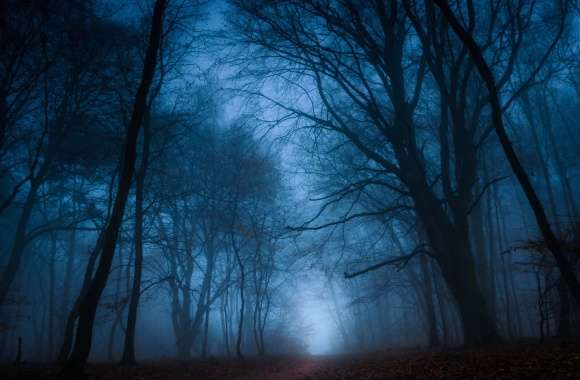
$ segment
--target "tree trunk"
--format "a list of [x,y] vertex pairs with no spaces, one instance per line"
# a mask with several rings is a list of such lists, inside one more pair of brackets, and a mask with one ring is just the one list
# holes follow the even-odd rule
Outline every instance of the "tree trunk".
[[208,290],[207,294],[206,299],[205,305],[206,303],[206,310],[204,320],[204,327],[203,336],[202,347],[202,351],[201,355],[203,359],[207,357],[208,347],[208,334],[209,330],[210,308],[210,296],[211,294]]
[[125,335],[123,354],[121,360],[122,364],[136,364],[135,351],[135,336],[138,308],[141,291],[141,284],[143,261],[143,200],[146,174],[148,166],[149,157],[151,128],[150,123],[150,105],[145,112],[143,129],[144,133],[143,137],[143,150],[140,169],[137,171],[135,185],[136,192],[135,199],[135,229],[134,234],[135,256],[133,280],[127,319],[127,327]]
[[559,304],[559,315],[557,335],[560,337],[569,337],[571,332],[570,323],[570,306],[568,294],[568,290],[564,281],[560,278],[557,288],[558,292]]
[[444,278],[449,288],[455,299],[462,322],[463,336],[465,345],[477,345],[495,343],[499,341],[500,339],[495,322],[489,313],[483,294],[478,286],[472,258],[465,254],[460,255],[454,255],[454,258],[446,258],[442,260],[445,264],[440,267]]
[[494,320],[490,314],[478,281],[469,239],[469,232],[466,225],[458,227],[450,221],[439,200],[435,197],[426,181],[417,177],[409,186],[414,201],[417,215],[424,228],[427,239],[437,256],[442,275],[448,287],[456,302],[459,314],[462,320],[462,326],[465,345],[477,345],[495,343],[501,340]]
[[221,317],[222,321],[223,339],[224,349],[227,357],[231,357],[229,338],[229,319],[230,317],[228,312],[229,294],[227,288],[224,295],[222,298],[222,313]]
[[63,336],[63,342],[58,357],[58,361],[66,361],[72,347],[74,335],[74,329],[76,321],[78,317],[79,305],[87,290],[94,271],[95,264],[101,250],[101,240],[99,240],[90,255],[85,272],[80,292],[69,313],[66,321]]
[[79,310],[79,320],[75,342],[73,350],[67,361],[67,367],[71,369],[83,369],[91,349],[93,326],[98,305],[102,292],[106,285],[115,250],[118,235],[135,168],[137,140],[146,106],[147,96],[155,71],[157,52],[160,44],[166,0],[157,0],[154,9],[148,47],[141,82],[136,95],[130,123],[126,135],[122,168],[114,204],[110,219],[103,233],[103,248],[96,273],[89,286],[88,290],[80,303]]
[[437,298],[438,305],[441,323],[442,335],[443,342],[442,343],[443,347],[448,347],[450,343],[450,337],[449,333],[448,322],[445,311],[446,306],[447,306],[443,299],[442,289],[440,289],[438,276],[435,275],[435,267],[431,265],[431,271],[432,275],[435,294]]
[[57,244],[57,239],[53,232],[51,235],[51,243],[49,269],[49,283],[48,296],[49,300],[48,313],[48,343],[47,358],[49,361],[53,359],[55,335],[55,294],[56,274],[55,272]]
[[[64,269],[63,290],[61,304],[61,315],[67,315],[69,304],[70,292],[72,284],[73,269],[75,265],[76,251],[76,230],[74,229],[70,232],[66,263]],[[66,322],[67,321],[63,320],[64,324],[61,325],[62,331],[66,331]],[[73,218],[76,214],[76,209],[73,213]],[[76,207],[73,202],[73,208],[77,208]]]
[[428,267],[427,257],[423,255],[420,260],[421,273],[424,284],[424,292],[426,308],[429,330],[429,348],[440,347],[440,342],[437,329],[437,322],[435,314],[433,294],[433,287],[432,285],[430,271]]
[[109,332],[107,351],[107,359],[112,363],[114,356],[115,341],[117,328],[121,319],[123,307],[120,304],[121,300],[120,298],[121,284],[122,274],[120,268],[123,268],[123,262],[121,253],[123,252],[122,249],[121,244],[119,244],[119,248],[118,263],[119,268],[115,281],[115,296],[114,296],[112,312],[114,313],[114,319],[111,325]]
[[236,249],[236,258],[240,271],[240,302],[241,300],[240,309],[240,313],[239,317],[238,330],[236,344],[236,352],[237,358],[243,360],[244,358],[241,347],[243,335],[244,316],[245,310],[245,297],[244,293],[245,281],[245,275],[244,266],[238,251]]
[[548,105],[548,93],[544,93],[540,96],[538,93],[538,104],[541,104],[540,111],[541,119],[544,127],[547,133],[548,140],[552,149],[552,155],[563,193],[565,197],[572,223],[576,223],[576,219],[578,216],[578,212],[575,199],[573,195],[574,194],[567,171],[562,160],[560,150],[557,144],[553,129],[552,121],[550,115],[550,111]]
[[491,301],[493,297],[491,293],[489,264],[487,254],[487,246],[485,238],[484,227],[483,200],[480,200],[473,209],[470,220],[470,224],[473,234],[473,251],[475,254],[475,260],[478,270],[478,278],[480,286],[483,290],[487,301],[490,306],[490,310],[493,315],[493,309],[491,306]]
[[493,228],[492,201],[491,192],[488,192],[486,199],[486,215],[485,217],[486,221],[487,235],[489,242],[488,246],[489,270],[489,289],[492,315],[496,315],[497,305],[497,297],[496,274],[497,255],[499,251],[499,246],[494,227]]
[[26,234],[28,225],[36,200],[37,193],[42,181],[38,176],[37,179],[31,181],[31,185],[17,224],[9,259],[7,263],[0,279],[0,306],[5,304],[12,282],[13,282],[20,267],[20,263],[26,246]]
[[[428,347],[438,347],[440,342],[437,330],[437,320],[435,314],[433,294],[433,288],[429,268],[429,264],[426,257],[423,254],[420,258],[420,278],[411,267],[407,269],[407,273],[412,283],[417,290],[417,296],[419,304],[423,306],[422,309],[427,323],[428,333]],[[388,228],[392,239],[395,245],[400,252],[405,252],[403,245],[393,228],[390,225]],[[422,227],[418,221],[416,229],[417,229],[418,241],[424,242],[427,238]]]

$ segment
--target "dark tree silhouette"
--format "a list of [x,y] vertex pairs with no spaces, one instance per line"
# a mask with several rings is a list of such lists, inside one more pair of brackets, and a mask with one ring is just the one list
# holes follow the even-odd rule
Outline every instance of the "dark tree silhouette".
[[[576,303],[580,308],[580,285],[558,239],[554,233],[548,219],[543,206],[528,176],[517,155],[504,127],[500,99],[493,73],[486,61],[479,46],[472,36],[463,27],[445,0],[435,0],[450,25],[467,48],[477,68],[487,87],[492,111],[493,125],[507,159],[534,213],[536,220],[546,244],[556,261],[558,267]],[[563,16],[567,13],[566,6],[567,1],[560,1],[560,11]]]
[[154,75],[158,51],[162,35],[163,25],[163,17],[166,6],[166,0],[156,0],[153,13],[148,47],[141,80],[134,102],[131,118],[127,131],[118,187],[111,216],[103,233],[102,251],[95,274],[84,296],[79,305],[79,320],[73,349],[67,361],[67,368],[76,369],[83,369],[90,352],[94,320],[101,294],[107,282],[115,251],[119,229],[121,225],[125,207],[132,179],[134,175],[138,135],[146,109],[147,98]]

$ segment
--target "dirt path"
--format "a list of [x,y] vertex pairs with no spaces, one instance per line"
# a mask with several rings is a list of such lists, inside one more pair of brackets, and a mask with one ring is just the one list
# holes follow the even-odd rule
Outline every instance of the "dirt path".
[[[558,379],[580,379],[580,341],[574,343],[511,345],[480,349],[395,353],[378,353],[371,355],[312,357],[286,357],[252,358],[242,361],[231,359],[216,359],[181,361],[168,360],[151,362],[143,362],[133,367],[122,367],[115,364],[107,363],[89,365],[86,371],[88,379],[103,379],[120,380],[141,379],[172,380],[177,379],[194,380],[328,380],[339,379],[343,380],[404,379]],[[53,365],[29,364],[17,371],[13,366],[0,366],[0,378],[4,380],[13,379],[42,379],[59,369]]]
[[328,359],[326,359],[315,357],[310,358],[305,358],[294,361],[292,365],[288,367],[285,366],[278,369],[270,369],[268,372],[252,378],[258,380],[298,380],[316,378],[317,374],[318,374],[328,367]]

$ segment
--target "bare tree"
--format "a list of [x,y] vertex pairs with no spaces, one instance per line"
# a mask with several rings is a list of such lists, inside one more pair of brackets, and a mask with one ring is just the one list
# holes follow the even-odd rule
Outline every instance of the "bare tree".
[[[464,28],[456,17],[446,1],[442,0],[435,0],[436,3],[457,35],[468,50],[488,90],[489,100],[492,110],[493,125],[507,159],[523,190],[536,218],[540,230],[548,248],[553,255],[563,278],[566,282],[577,305],[580,306],[580,285],[564,252],[557,237],[553,232],[541,202],[532,184],[515,151],[504,126],[502,114],[503,107],[500,102],[499,94],[492,70],[487,63],[478,44],[470,33]],[[561,17],[564,18],[567,12],[567,1],[561,1],[560,6]]]
[[157,58],[157,53],[162,35],[163,17],[166,5],[166,0],[156,0],[152,19],[150,37],[141,82],[136,95],[130,123],[127,130],[123,159],[120,173],[119,184],[111,216],[103,233],[103,248],[95,274],[79,306],[79,321],[73,350],[67,361],[67,367],[73,369],[83,369],[90,351],[92,338],[92,330],[99,299],[106,284],[114,255],[117,238],[135,168],[137,139],[145,111],[147,97],[154,74]]

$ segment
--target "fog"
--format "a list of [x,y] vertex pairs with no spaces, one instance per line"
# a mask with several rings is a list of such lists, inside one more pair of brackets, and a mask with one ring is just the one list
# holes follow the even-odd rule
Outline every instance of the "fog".
[[222,0],[30,1],[6,0],[0,6],[0,355],[4,363],[51,363],[79,372],[92,362],[133,364],[147,361],[295,357],[397,353],[577,338],[580,333],[580,195],[580,77],[579,10],[577,1],[480,1]]

